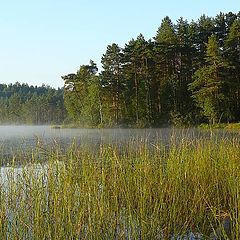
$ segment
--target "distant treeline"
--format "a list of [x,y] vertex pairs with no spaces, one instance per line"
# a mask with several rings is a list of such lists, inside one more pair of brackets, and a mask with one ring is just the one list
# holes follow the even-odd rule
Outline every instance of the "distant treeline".
[[63,94],[63,89],[59,89],[57,90],[44,85],[40,87],[35,86],[30,86],[27,84],[16,83],[7,85],[5,84],[0,84],[0,123],[3,124],[9,123],[28,124],[43,124],[58,123],[62,123],[66,116],[66,112],[64,107]]
[[[160,126],[165,124],[184,125],[190,125],[208,122],[213,123],[236,122],[240,121],[240,12],[236,14],[230,12],[226,14],[222,13],[213,18],[203,15],[196,21],[188,22],[181,17],[174,25],[169,17],[164,18],[153,39],[146,40],[141,33],[136,39],[132,39],[122,47],[115,43],[108,45],[106,51],[102,57],[102,71],[98,73],[98,68],[92,59],[88,65],[82,65],[78,71],[62,77],[64,81],[64,89],[56,90],[47,87],[37,88],[31,92],[31,87],[26,86],[27,90],[23,92],[24,86],[18,92],[16,87],[3,85],[0,90],[1,96],[0,110],[3,120],[19,120],[36,123],[55,122],[72,122],[84,126],[102,126],[106,127],[119,126]],[[64,104],[67,111],[67,116],[64,110],[62,93],[64,96]],[[4,92],[3,88],[10,89]],[[17,108],[16,103],[20,104]]]

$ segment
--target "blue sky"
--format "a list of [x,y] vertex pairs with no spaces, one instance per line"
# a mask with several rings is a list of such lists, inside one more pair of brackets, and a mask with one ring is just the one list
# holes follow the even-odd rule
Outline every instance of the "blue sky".
[[132,38],[136,38],[141,33],[148,39],[154,37],[162,19],[167,15],[175,22],[181,16],[189,21],[198,19],[201,15],[205,14],[209,16],[216,16],[220,11],[226,13],[231,11],[237,13],[240,9],[240,3],[236,0],[174,0],[170,1],[152,0],[145,1],[139,0],[120,0],[122,1],[98,0],[24,0],[0,0],[0,83],[15,83],[13,82],[27,83],[30,85],[40,85],[43,83],[55,87],[63,87],[63,82],[60,75],[76,72],[81,64],[87,64],[91,58],[100,66],[101,56],[106,50],[107,45],[114,42],[122,46]]

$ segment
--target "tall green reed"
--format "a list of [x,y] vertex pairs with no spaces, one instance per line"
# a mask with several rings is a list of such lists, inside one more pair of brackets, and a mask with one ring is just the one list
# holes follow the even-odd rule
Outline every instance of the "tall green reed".
[[195,234],[199,233],[202,237],[207,236],[221,225],[221,217],[223,212],[231,217],[232,230],[225,238],[238,239],[240,233],[239,222],[240,159],[240,143],[238,139],[210,139],[188,140],[177,141],[172,141],[168,147],[159,142],[151,145],[144,141],[127,144],[120,149],[115,146],[103,144],[93,151],[86,147],[73,144],[64,154],[57,146],[47,151],[39,148],[28,155],[29,159],[23,162],[21,169],[11,165],[7,172],[1,175],[0,196],[0,239],[168,239],[172,237],[183,236],[191,232]]

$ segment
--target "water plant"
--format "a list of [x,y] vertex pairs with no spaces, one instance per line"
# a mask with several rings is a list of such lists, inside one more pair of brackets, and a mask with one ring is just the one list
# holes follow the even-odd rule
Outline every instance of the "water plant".
[[[62,152],[57,146],[47,151],[39,148],[33,151],[21,164],[20,168],[14,165],[1,168],[0,189],[0,239],[172,239],[192,235],[204,239],[217,232],[222,235],[223,239],[240,239],[239,215],[240,205],[240,143],[239,139],[205,139],[173,141],[166,147],[160,142],[153,143],[151,147],[144,141],[136,143],[130,142],[119,148],[110,144],[99,145],[97,150],[93,151],[86,147],[73,144],[66,152]],[[231,231],[226,232],[222,226],[222,215],[230,217]]]

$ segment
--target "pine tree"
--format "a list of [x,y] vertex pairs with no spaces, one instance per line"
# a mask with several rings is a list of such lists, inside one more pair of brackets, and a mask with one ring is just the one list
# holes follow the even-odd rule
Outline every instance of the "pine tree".
[[122,52],[120,48],[117,44],[113,43],[112,45],[108,45],[106,52],[103,56],[101,61],[103,69],[101,73],[101,83],[103,87],[102,90],[105,96],[105,103],[106,107],[110,110],[107,115],[110,120],[110,124],[117,125],[122,117],[123,100],[123,96],[122,92],[124,88],[124,84],[122,74]]
[[158,102],[158,106],[159,120],[165,121],[169,115],[171,111],[176,111],[177,107],[176,98],[176,90],[178,83],[177,70],[176,65],[177,67],[177,43],[178,39],[173,25],[169,17],[165,17],[162,22],[160,26],[154,39],[156,43],[155,51],[156,71],[156,76],[158,83],[158,96],[157,100]]
[[189,85],[191,90],[193,91],[193,96],[196,101],[198,105],[202,110],[203,114],[211,123],[215,123],[216,121],[220,121],[223,115],[222,103],[224,99],[223,89],[222,89],[224,82],[223,70],[226,65],[225,61],[222,57],[216,36],[217,35],[211,35],[208,39],[205,61],[205,65],[196,71],[194,75],[194,81]]
[[230,100],[229,105],[231,109],[232,117],[235,121],[239,121],[240,119],[240,18],[234,21],[231,26],[229,32],[225,45],[225,55],[229,62],[230,68],[230,73],[228,85],[229,89],[229,94],[228,92],[229,98]]

